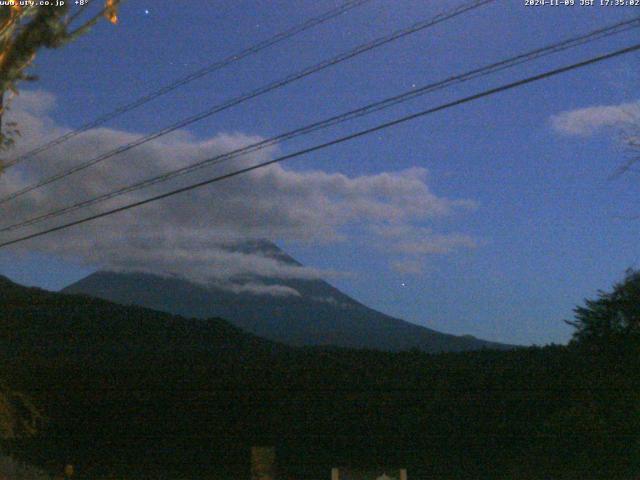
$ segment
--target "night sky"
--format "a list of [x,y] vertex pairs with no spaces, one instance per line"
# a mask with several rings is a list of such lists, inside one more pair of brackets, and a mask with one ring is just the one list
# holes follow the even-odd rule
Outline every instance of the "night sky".
[[[518,344],[565,343],[571,331],[563,322],[583,299],[621,279],[626,267],[640,267],[638,173],[612,179],[611,174],[630,157],[619,139],[627,118],[640,114],[637,76],[639,53],[626,56],[448,110],[285,163],[272,176],[256,176],[250,189],[241,183],[207,187],[194,198],[200,208],[184,215],[201,218],[162,237],[163,256],[148,254],[159,242],[150,234],[140,242],[126,257],[179,268],[167,259],[167,252],[187,250],[194,241],[205,252],[207,239],[244,232],[270,238],[305,265],[359,301],[384,312],[441,331]],[[197,123],[138,154],[133,150],[127,157],[91,174],[68,178],[52,195],[61,204],[72,198],[171,167],[164,155],[188,157],[197,148],[225,149],[249,138],[268,137],[492,62],[640,14],[639,7],[525,7],[522,0],[503,0],[383,47]],[[40,53],[32,70],[40,79],[27,85],[11,107],[19,119],[23,110],[29,112],[21,142],[35,147],[47,134],[73,128],[201,67],[339,5],[335,0],[128,0],[121,9],[118,26],[102,22],[87,35],[64,49]],[[69,143],[86,157],[121,139],[146,134],[213,105],[463,2],[450,1],[374,0],[334,20],[186,86]],[[18,249],[0,249],[0,273],[25,284],[57,290],[99,268],[119,265],[97,239],[119,222],[115,215],[112,221],[74,227],[67,232],[26,242]],[[381,113],[280,145],[266,156],[289,152],[498,85],[639,42],[636,30],[429,95]],[[44,170],[58,172],[70,157],[61,149],[43,154],[0,178],[0,192],[14,191],[16,182],[36,179]],[[247,206],[233,210],[243,200],[269,205],[258,211],[293,220],[282,226],[261,218],[237,220]],[[23,217],[41,211],[37,201],[49,202],[44,195],[17,208]],[[139,222],[161,223],[161,210],[146,217],[145,206],[135,213]],[[156,208],[178,209],[181,200],[172,197]],[[184,261],[185,269],[203,259],[194,257]],[[231,221],[218,212],[237,212]],[[132,244],[120,231],[122,246]],[[189,243],[179,236],[189,228]],[[12,206],[0,206],[7,215]]]

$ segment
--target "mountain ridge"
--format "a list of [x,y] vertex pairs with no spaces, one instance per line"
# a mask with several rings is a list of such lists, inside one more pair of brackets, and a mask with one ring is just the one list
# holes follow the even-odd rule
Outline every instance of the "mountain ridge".
[[0,344],[6,352],[24,355],[44,353],[67,356],[79,355],[107,362],[111,354],[141,354],[161,357],[164,352],[212,352],[216,350],[239,353],[247,351],[256,353],[286,350],[286,346],[265,340],[243,330],[220,318],[192,319],[139,306],[125,306],[107,300],[80,294],[66,294],[20,285],[4,277],[0,277]]
[[[232,292],[216,286],[207,287],[175,276],[163,276],[150,273],[99,271],[63,289],[63,293],[82,293],[126,305],[137,305],[182,316],[198,318],[217,317],[224,318],[237,327],[261,337],[294,346],[330,346],[395,351],[418,349],[434,353],[446,351],[462,351],[486,348],[507,349],[513,346],[483,340],[467,335],[459,336],[443,333],[390,316],[370,308],[347,295],[323,280],[277,279],[258,277],[265,284],[276,283],[292,289],[301,294],[281,297]],[[244,248],[260,251],[289,263],[301,264],[271,243],[257,243]]]

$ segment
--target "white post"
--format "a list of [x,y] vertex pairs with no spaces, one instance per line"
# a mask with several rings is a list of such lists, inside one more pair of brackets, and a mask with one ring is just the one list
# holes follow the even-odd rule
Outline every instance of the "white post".
[[332,468],[331,473],[331,480],[339,480],[339,469],[337,468]]
[[400,480],[407,480],[407,470],[405,469],[401,469],[400,472]]

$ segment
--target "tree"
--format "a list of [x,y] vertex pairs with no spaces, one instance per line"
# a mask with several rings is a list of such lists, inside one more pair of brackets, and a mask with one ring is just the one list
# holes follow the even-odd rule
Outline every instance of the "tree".
[[614,285],[613,290],[609,293],[600,291],[596,299],[585,301],[585,305],[575,308],[575,320],[566,322],[576,328],[572,341],[577,344],[596,345],[618,344],[622,342],[629,342],[636,343],[640,338],[640,270],[628,270],[623,281]]
[[638,172],[637,165],[640,161],[640,103],[637,106],[628,108],[623,111],[624,118],[620,123],[620,130],[619,135],[621,143],[627,150],[629,154],[629,158],[619,167],[613,175],[614,178],[632,171]]
[[72,41],[83,34],[103,17],[115,24],[117,20],[117,10],[120,0],[106,0],[102,9],[87,19],[83,18],[90,2],[86,1],[71,14],[69,5],[71,1],[51,1],[48,6],[34,5],[23,5],[17,0],[12,0],[11,4],[0,7],[0,149],[8,148],[13,142],[15,135],[19,133],[15,124],[8,124],[3,132],[1,122],[5,104],[5,92],[10,91],[17,94],[19,82],[36,79],[25,72],[31,64],[40,48],[58,48]]

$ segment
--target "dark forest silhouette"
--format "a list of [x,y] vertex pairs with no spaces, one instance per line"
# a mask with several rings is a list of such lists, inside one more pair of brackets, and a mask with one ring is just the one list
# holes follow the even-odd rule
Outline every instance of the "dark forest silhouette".
[[[415,478],[595,478],[631,478],[640,472],[640,425],[638,333],[639,274],[631,272],[620,285],[576,310],[576,335],[569,346],[429,355],[418,351],[398,353],[326,348],[291,348],[249,335],[221,320],[190,320],[137,307],[122,306],[83,296],[52,293],[3,281],[0,290],[2,374],[13,387],[29,395],[48,417],[36,437],[6,443],[13,454],[51,470],[68,462],[77,466],[77,478],[132,478],[198,475],[207,478],[247,478],[250,445],[275,445],[282,478],[326,478],[331,465],[365,465],[375,462],[406,466]],[[622,329],[623,335],[602,335],[594,323],[615,321],[636,326]]]

